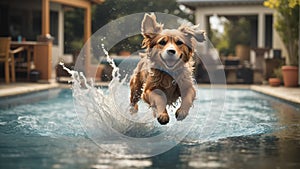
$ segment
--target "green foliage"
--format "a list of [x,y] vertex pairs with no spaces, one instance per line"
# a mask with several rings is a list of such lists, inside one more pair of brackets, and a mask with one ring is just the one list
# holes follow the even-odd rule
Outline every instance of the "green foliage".
[[174,0],[125,0],[106,0],[103,4],[99,5],[96,6],[93,11],[93,31],[95,31],[111,21],[126,15],[137,13],[148,12],[159,12],[171,14],[184,18],[192,20],[194,15],[190,14],[186,14],[181,11],[178,6],[178,3]]
[[[179,9],[178,3],[174,0],[114,0],[107,0],[102,4],[98,5],[94,5],[92,9],[92,32],[94,33],[103,26],[107,24],[111,21],[115,20],[127,15],[137,13],[155,12],[159,12],[171,14],[175,15],[179,17],[189,19],[191,22],[193,19],[193,14],[186,14]],[[65,12],[65,53],[72,53],[80,48],[83,41],[83,29],[84,11],[81,9],[76,9]],[[142,35],[137,35],[123,40],[113,47],[109,52],[118,53],[123,50],[134,52],[142,48],[141,47]],[[130,29],[128,28],[113,28],[111,34],[116,36],[127,31],[124,29]]]
[[234,47],[238,44],[249,46],[250,44],[250,22],[244,17],[240,17],[242,18],[235,19],[225,24],[225,30],[227,31],[228,37],[230,40],[230,47],[236,48]]
[[298,4],[295,8],[288,12],[282,15],[277,15],[277,21],[275,25],[275,27],[287,48],[289,56],[287,62],[287,64],[292,65],[297,65],[299,56],[298,55],[299,35],[299,6]]
[[227,32],[225,31],[223,34],[219,32],[216,30],[210,29],[209,38],[211,40],[212,44],[216,45],[215,46],[218,50],[221,56],[227,56],[231,54],[233,54],[234,51],[233,51],[229,49],[230,41],[229,41]]
[[64,16],[64,43],[65,41],[64,49],[64,53],[71,53],[71,54],[75,53],[82,48],[83,44],[84,24],[83,26],[84,16],[84,10],[79,8],[71,8],[67,11],[65,11]]
[[210,38],[212,42],[219,51],[221,56],[235,55],[235,46],[239,44],[249,46],[250,44],[251,39],[250,30],[250,22],[244,17],[234,17],[227,21],[229,22],[224,22],[224,30],[223,34],[221,34],[215,30],[210,30]]
[[[179,9],[178,4],[175,0],[129,0],[123,1],[125,0],[107,0],[102,4],[95,7],[93,11],[93,32],[97,31],[100,28],[109,22],[127,15],[138,13],[155,12],[159,12],[171,14],[175,15],[179,17],[186,18],[192,20],[194,15],[189,15],[184,13]],[[134,52],[141,49],[141,45],[142,37],[141,35],[137,35],[123,40],[113,47],[110,51],[118,54],[120,51],[125,50],[132,52]],[[115,30],[112,34],[118,33],[122,33],[122,30]],[[128,28],[119,28],[122,29],[130,29]]]
[[280,79],[282,82],[283,80],[283,79],[281,67],[279,67],[273,70],[273,76]]
[[297,65],[298,63],[299,55],[298,51],[299,47],[299,10],[300,1],[298,0],[268,0],[264,2],[264,6],[274,9],[278,12],[276,15],[276,20],[275,27],[284,43],[288,51],[288,56],[286,60],[286,64],[291,65]]

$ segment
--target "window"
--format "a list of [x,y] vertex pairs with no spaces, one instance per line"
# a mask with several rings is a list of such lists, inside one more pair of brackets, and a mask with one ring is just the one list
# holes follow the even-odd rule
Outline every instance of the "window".
[[58,45],[58,24],[59,26],[58,17],[58,12],[56,11],[50,11],[50,33],[52,37],[54,37],[53,43],[54,45]]
[[272,48],[273,44],[272,45],[273,37],[273,16],[271,15],[265,15],[265,47],[270,48]]

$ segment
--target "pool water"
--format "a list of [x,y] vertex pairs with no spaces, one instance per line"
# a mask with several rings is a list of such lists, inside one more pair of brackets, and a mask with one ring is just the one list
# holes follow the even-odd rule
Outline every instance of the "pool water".
[[[0,168],[6,169],[15,168],[44,168],[85,169],[108,168],[215,168],[245,169],[260,168],[266,169],[271,168],[295,169],[300,168],[300,112],[299,105],[294,105],[248,90],[227,89],[224,110],[216,121],[213,132],[204,137],[194,130],[188,133],[181,142],[168,151],[152,157],[142,158],[136,156],[131,158],[119,157],[99,147],[82,128],[74,107],[72,91],[67,89],[55,89],[16,97],[0,99]],[[202,98],[196,99],[195,108],[197,112],[196,119],[201,121],[211,105],[210,99],[204,96],[209,95],[210,89],[199,88],[197,92]],[[135,130],[124,134],[132,135]],[[169,122],[176,125],[176,121]]]

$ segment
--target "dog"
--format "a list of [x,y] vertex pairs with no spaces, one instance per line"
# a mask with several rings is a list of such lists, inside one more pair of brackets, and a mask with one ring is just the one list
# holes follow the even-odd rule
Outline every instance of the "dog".
[[170,106],[175,104],[180,99],[181,103],[180,107],[176,110],[175,116],[178,121],[182,120],[187,116],[196,96],[196,91],[194,85],[193,73],[194,65],[193,55],[194,55],[196,43],[205,41],[204,32],[199,30],[198,26],[192,26],[182,25],[177,29],[163,29],[163,24],[157,23],[156,16],[153,14],[145,14],[141,26],[141,33],[143,36],[142,48],[145,48],[145,52],[135,69],[133,74],[130,79],[130,112],[135,114],[138,110],[138,106],[137,104],[141,98],[142,99],[153,108],[153,113],[157,118],[158,122],[162,125],[169,123],[169,116],[167,112],[166,106]]

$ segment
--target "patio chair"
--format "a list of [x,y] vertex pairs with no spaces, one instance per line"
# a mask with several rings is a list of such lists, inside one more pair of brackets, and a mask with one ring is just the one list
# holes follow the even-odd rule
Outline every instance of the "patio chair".
[[11,68],[11,74],[12,82],[15,82],[15,67],[14,54],[18,53],[24,50],[24,48],[22,47],[17,48],[13,50],[10,50],[11,37],[0,37],[0,62],[4,62],[4,67],[5,67],[4,71],[5,75],[5,81],[7,84],[10,83],[10,72],[9,68]]

